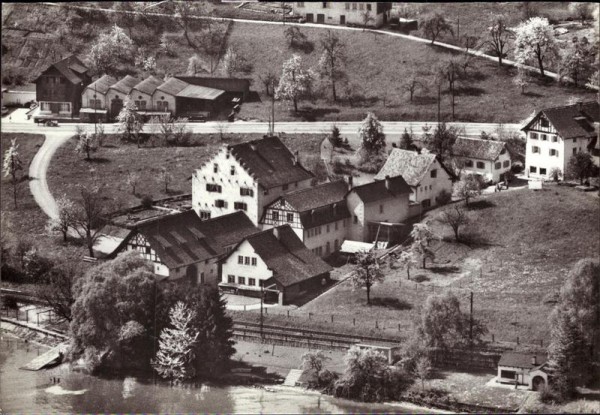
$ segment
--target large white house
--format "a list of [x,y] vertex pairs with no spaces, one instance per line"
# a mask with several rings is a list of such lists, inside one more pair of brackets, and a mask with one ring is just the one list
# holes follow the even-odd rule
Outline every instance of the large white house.
[[570,158],[575,154],[582,152],[590,152],[597,165],[600,148],[598,136],[600,117],[600,106],[598,102],[595,101],[551,108],[539,111],[529,123],[522,130],[527,134],[526,157],[526,171],[529,177],[549,178],[555,169],[559,169],[561,174],[565,173]]
[[213,218],[237,211],[244,211],[255,225],[259,224],[265,207],[286,192],[310,187],[314,175],[299,164],[297,153],[293,155],[278,137],[265,137],[265,138],[240,144],[223,146],[217,155],[194,172],[192,183],[192,206],[201,219]]
[[363,25],[367,22],[367,26],[374,27],[380,27],[389,21],[392,7],[392,2],[295,2],[294,9],[294,14],[300,15],[305,18],[306,22],[313,23],[337,24],[344,25]]
[[470,174],[474,174],[482,176],[486,181],[495,183],[501,180],[503,173],[511,169],[511,158],[504,142],[500,141],[488,140],[473,138],[458,138],[452,148],[452,156],[463,163],[463,172]]
[[423,208],[433,207],[437,205],[440,194],[445,191],[450,195],[452,194],[452,174],[438,159],[435,154],[429,153],[412,151],[395,148],[389,155],[385,163],[374,179],[377,180],[384,180],[386,176],[394,177],[401,176],[411,188],[410,201],[422,204]]

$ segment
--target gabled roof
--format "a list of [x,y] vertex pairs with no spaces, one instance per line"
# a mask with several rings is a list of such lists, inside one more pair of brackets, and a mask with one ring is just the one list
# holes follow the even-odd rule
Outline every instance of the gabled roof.
[[[42,75],[49,69],[53,67],[57,70],[66,78],[73,84],[78,84],[83,81],[81,76],[87,72],[88,70],[80,59],[76,55],[72,55],[64,59],[49,66],[42,74]],[[40,78],[38,77],[34,83]]]
[[402,176],[390,177],[392,178],[372,182],[359,186],[354,187],[347,193],[355,192],[360,199],[365,203],[369,203],[397,196],[403,194],[408,194],[413,192]]
[[106,94],[110,86],[116,83],[117,81],[114,77],[105,74],[100,78],[88,85],[87,88],[92,90],[101,94]]
[[177,97],[190,98],[208,100],[214,100],[221,95],[225,93],[225,91],[217,89],[202,86],[194,85],[187,85],[185,88],[176,94]]
[[260,231],[243,212],[239,211],[234,213],[203,221],[197,215],[192,209],[178,214],[161,216],[155,220],[145,222],[135,227],[117,250],[120,251],[127,241],[137,233],[141,234],[146,238],[161,260],[170,269],[185,266],[225,254],[225,247],[236,244],[245,237]]
[[174,96],[189,85],[188,83],[173,77],[171,77],[161,84],[156,89],[165,93]]
[[452,148],[452,155],[454,156],[478,159],[483,160],[489,160],[493,161],[497,159],[500,154],[505,148],[505,143],[501,141],[488,140],[473,138],[458,138]]
[[[431,165],[436,161],[436,155],[432,153],[423,153],[395,148],[392,151],[381,169],[374,178],[376,180],[383,180],[387,176],[391,177],[402,176],[409,186],[418,186],[420,182],[424,179],[429,172]],[[440,163],[441,167],[448,172],[451,177],[452,175],[445,167],[444,165]]]
[[[509,367],[531,369],[536,368],[544,364],[548,360],[545,354],[526,353],[518,352],[506,352],[502,354],[498,366],[505,366]],[[536,361],[535,366],[532,361],[535,355]]]
[[177,78],[189,84],[207,87],[222,90],[229,92],[246,92],[249,90],[251,79],[235,78],[202,77],[181,76],[177,76]]
[[159,86],[164,82],[161,79],[151,75],[147,78],[135,85],[133,88],[134,89],[149,95],[152,95],[157,88]]
[[264,188],[270,188],[292,183],[312,178],[314,175],[303,167],[301,165],[290,151],[281,141],[278,137],[265,137],[261,139],[244,143],[233,145],[227,147],[232,155],[258,182]]
[[522,130],[526,130],[543,115],[545,116],[554,127],[560,136],[565,139],[580,137],[596,137],[593,122],[600,122],[600,104],[596,101],[581,103],[565,106],[549,108],[541,110]]
[[323,274],[329,272],[333,269],[320,258],[307,249],[289,225],[285,225],[250,236],[246,239],[253,248],[257,254],[273,272],[274,279],[280,284],[287,287]]
[[137,78],[133,77],[130,75],[126,75],[126,76],[114,84],[109,87],[109,89],[114,89],[124,94],[129,94],[132,88],[140,82]]

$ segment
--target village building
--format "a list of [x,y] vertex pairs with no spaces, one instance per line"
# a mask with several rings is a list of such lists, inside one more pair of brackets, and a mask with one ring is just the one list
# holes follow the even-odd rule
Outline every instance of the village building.
[[39,103],[39,109],[34,116],[34,120],[38,121],[45,119],[70,119],[78,116],[81,105],[82,93],[86,86],[91,83],[91,78],[88,72],[88,69],[78,57],[73,55],[53,64],[40,74],[38,78],[33,82],[36,84],[36,96]]
[[437,206],[440,194],[444,192],[450,195],[452,194],[452,181],[453,175],[439,160],[434,153],[417,152],[394,148],[389,155],[384,165],[374,178],[376,180],[384,180],[386,176],[394,177],[401,176],[407,183],[411,187],[412,191],[409,198],[411,202],[419,203],[425,209]]
[[137,113],[146,119],[154,115],[159,115],[163,112],[155,112],[152,97],[159,85],[163,84],[163,80],[152,75],[151,75],[133,87],[130,92],[130,96],[133,101],[137,109]]
[[222,261],[222,275],[219,287],[224,291],[243,295],[259,297],[264,293],[266,301],[276,301],[281,305],[289,303],[316,289],[329,283],[331,267],[326,263],[307,249],[289,225],[283,225],[248,236],[238,243]]
[[378,28],[385,24],[389,21],[392,7],[392,2],[295,2],[293,9],[294,14],[302,16],[309,23],[339,24],[344,25],[365,26],[374,27]]
[[266,137],[262,139],[239,144],[223,146],[215,156],[194,172],[192,179],[192,207],[201,219],[213,218],[237,211],[244,211],[255,225],[259,224],[264,212],[263,208],[288,191],[310,188],[314,175],[299,163],[297,154],[292,154],[278,137]]
[[588,152],[592,154],[596,165],[600,165],[599,159],[600,155],[600,143],[598,137],[600,118],[600,104],[596,101],[550,108],[539,111],[523,129],[527,137],[525,166],[528,177],[541,178],[551,178],[554,169],[558,169],[562,176],[566,171],[570,158],[577,153]]
[[204,284],[217,286],[219,278],[219,260],[244,238],[259,231],[243,212],[237,212],[207,221],[200,220],[194,211],[190,210],[179,213],[161,216],[151,220],[141,222],[135,225],[111,255],[112,256],[125,251],[138,251],[143,258],[152,261],[154,273],[172,280],[186,279],[195,284]]
[[[383,180],[376,181],[351,188],[346,197],[347,205],[351,216],[350,221],[350,231],[347,238],[355,241],[372,242],[392,242],[401,240],[409,228],[402,222],[413,215],[415,211],[409,207],[409,197],[411,193],[411,188],[401,176],[393,177],[386,176]],[[420,206],[417,207],[420,212]]]
[[110,87],[118,81],[115,78],[109,75],[104,75],[90,84],[85,88],[82,94],[82,107],[80,111],[80,117],[81,121],[88,121],[92,122],[97,121],[107,121],[107,111],[108,109],[106,95]]
[[131,91],[141,80],[127,74],[126,76],[109,87],[106,94],[106,98],[109,114],[109,118],[114,119],[117,117],[124,105],[124,101]]
[[503,174],[511,169],[511,158],[504,142],[500,141],[479,139],[475,138],[458,138],[452,148],[452,156],[462,163],[462,169],[463,173],[482,176],[486,182],[497,183],[503,179]]
[[322,257],[327,256],[338,250],[345,239],[349,229],[350,214],[346,203],[345,196],[348,190],[348,184],[343,180],[321,184],[310,188],[290,192],[283,195],[266,207],[261,222],[264,229],[288,224],[308,249],[316,255]]
[[7,106],[19,106],[17,107],[25,106],[29,107],[33,103],[37,102],[36,93],[36,84],[27,84],[25,85],[15,85],[8,88],[3,87],[1,90],[2,94],[1,96],[2,104],[1,102],[2,107]]
[[497,382],[502,383],[506,383],[520,385],[526,385],[530,390],[539,391],[548,384],[548,376],[546,368],[547,360],[546,356],[539,356],[531,353],[511,352],[505,352],[501,357],[498,366]]

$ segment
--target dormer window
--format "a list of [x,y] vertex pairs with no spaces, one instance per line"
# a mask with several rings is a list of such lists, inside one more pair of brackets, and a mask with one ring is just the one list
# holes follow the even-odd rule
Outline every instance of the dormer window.
[[548,127],[550,126],[549,121],[545,118],[541,118],[540,121],[540,125],[543,127]]
[[230,169],[230,173],[231,175],[235,175],[236,171],[235,173],[235,166],[232,165]]

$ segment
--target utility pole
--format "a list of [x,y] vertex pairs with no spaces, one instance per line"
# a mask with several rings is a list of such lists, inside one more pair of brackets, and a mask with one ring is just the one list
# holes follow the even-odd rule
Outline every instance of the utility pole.
[[469,328],[469,337],[472,344],[473,341],[473,293],[471,290],[470,295],[470,309]]
[[264,294],[264,290],[263,281],[261,281],[261,285],[260,308],[260,328],[261,342],[264,338],[263,329],[263,306]]
[[97,112],[96,108],[97,106],[97,94],[96,83],[94,83],[94,120],[95,138],[97,135],[97,124],[96,126],[97,120]]

